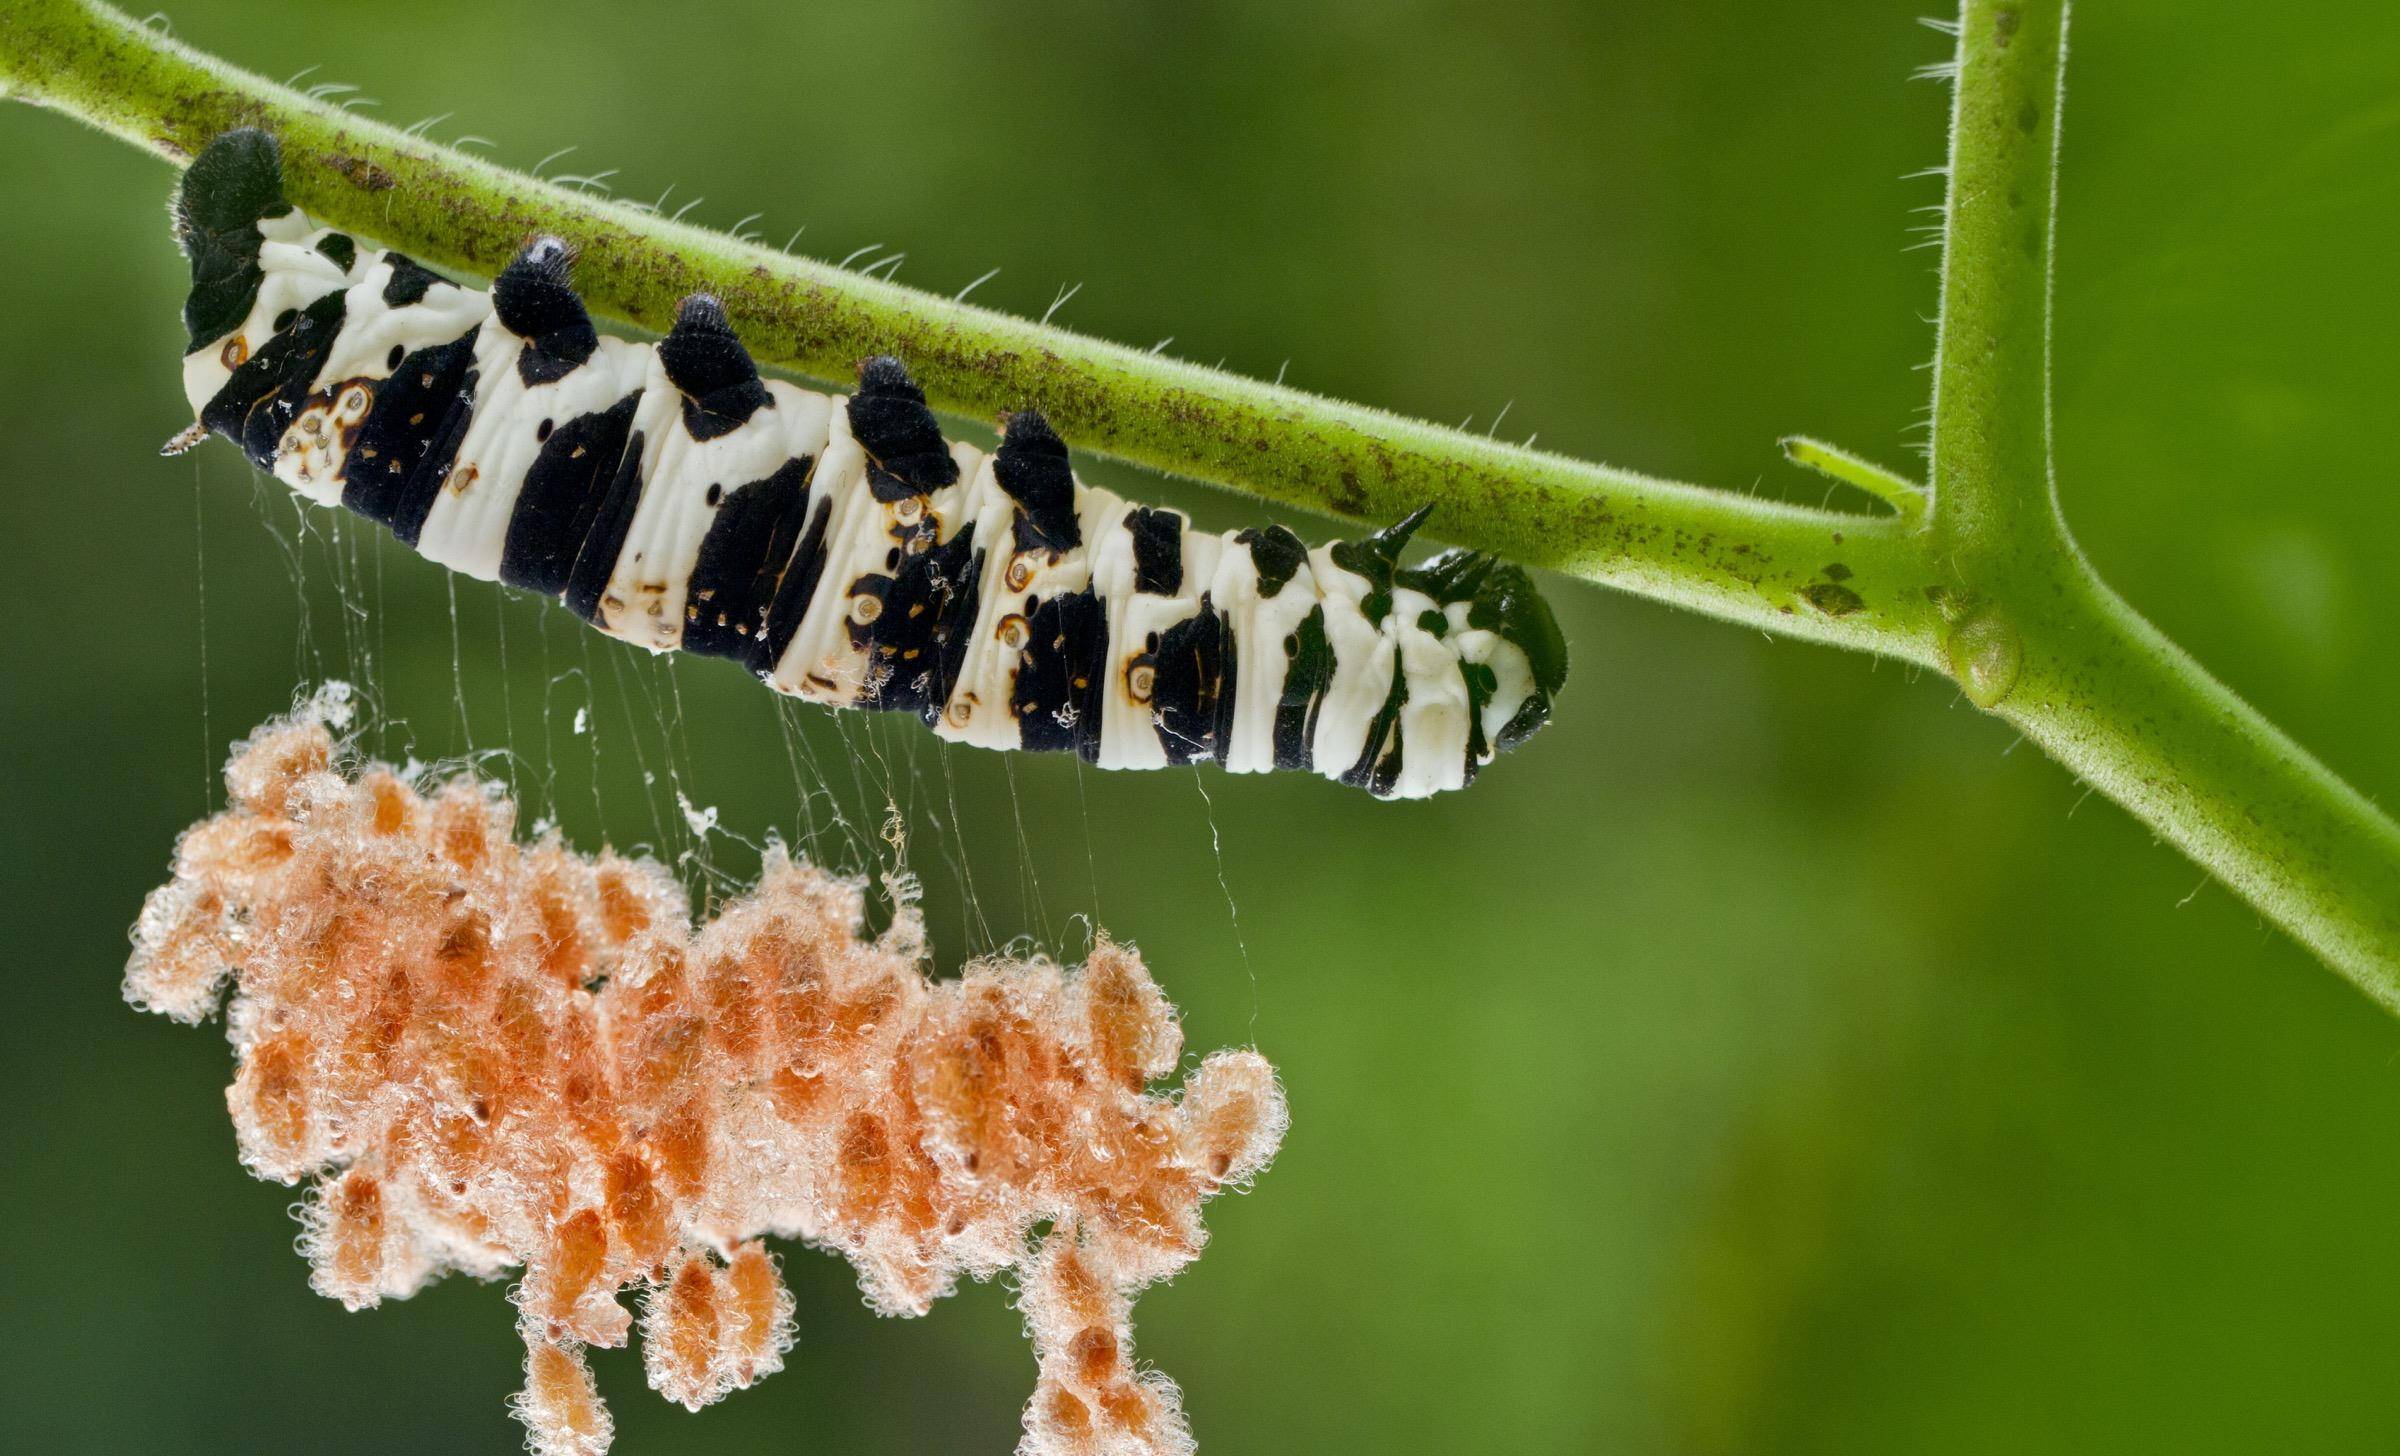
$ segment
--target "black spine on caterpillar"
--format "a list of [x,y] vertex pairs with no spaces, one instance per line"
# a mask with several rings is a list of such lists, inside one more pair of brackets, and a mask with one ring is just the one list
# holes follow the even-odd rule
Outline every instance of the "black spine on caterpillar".
[[1566,673],[1566,644],[1524,569],[1477,552],[1449,551],[1409,567],[1401,553],[1427,510],[1364,539],[1311,549],[1280,525],[1216,535],[1077,481],[1065,445],[1036,410],[1007,416],[996,452],[945,441],[924,394],[897,359],[869,359],[847,399],[762,378],[717,301],[695,295],[655,346],[600,335],[571,285],[572,249],[537,238],[481,293],[304,217],[283,198],[276,145],[256,130],[220,136],[188,169],[176,206],[176,234],[192,265],[185,386],[202,430],[223,435],[303,496],[377,520],[431,561],[558,599],[600,630],[640,646],[731,658],[780,691],[836,706],[913,712],[946,738],[1001,749],[1072,751],[1106,768],[1216,762],[1233,771],[1304,770],[1400,798],[1456,787],[1544,723]]

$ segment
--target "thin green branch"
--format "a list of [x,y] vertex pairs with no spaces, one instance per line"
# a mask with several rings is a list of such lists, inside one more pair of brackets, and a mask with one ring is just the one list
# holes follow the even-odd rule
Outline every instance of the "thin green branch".
[[1780,441],[1786,455],[1792,462],[1863,491],[1891,506],[1905,524],[1914,528],[1926,513],[1930,496],[1924,486],[1852,452],[1808,436],[1794,435]]
[[180,163],[223,129],[261,125],[282,139],[289,196],[310,213],[450,266],[491,274],[533,233],[554,233],[578,244],[577,286],[597,311],[663,329],[683,295],[703,291],[722,297],[754,355],[826,379],[847,380],[861,358],[886,351],[904,357],[937,406],[979,419],[1037,404],[1074,445],[1310,510],[1386,523],[1430,502],[1438,506],[1426,534],[1784,633],[1931,664],[1934,639],[1914,550],[1891,519],[1799,509],[1572,460],[1255,381],[1032,323],[675,222],[620,202],[533,179],[309,98],[214,60],[88,0],[0,0],[0,83],[23,99],[60,110]]
[[1814,440],[1789,443],[1792,458],[1885,499],[1895,514],[1868,516],[1791,508],[1549,455],[1105,343],[765,249],[504,169],[318,102],[189,50],[90,0],[0,0],[0,92],[62,111],[179,162],[227,127],[264,125],[282,138],[291,197],[314,214],[453,267],[491,273],[533,232],[558,233],[582,246],[579,282],[595,308],[655,328],[693,290],[722,296],[759,357],[837,380],[873,352],[905,355],[939,406],[976,417],[1039,404],[1077,445],[1299,507],[1386,522],[1430,501],[1439,507],[1430,533],[1734,621],[1946,669],[1965,689],[2194,858],[2385,1004],[2400,1009],[2400,830],[2116,599],[2084,562],[2060,519],[2051,482],[2048,381],[2052,236],[2065,0],[1968,0],[1963,10],[1936,383],[1932,492]]

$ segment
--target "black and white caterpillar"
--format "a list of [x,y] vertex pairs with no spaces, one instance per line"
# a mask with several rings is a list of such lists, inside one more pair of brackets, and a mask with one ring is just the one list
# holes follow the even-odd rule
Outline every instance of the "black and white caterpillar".
[[177,238],[191,262],[184,385],[199,422],[170,448],[220,433],[303,497],[378,521],[432,562],[557,598],[601,631],[643,647],[733,658],[779,691],[830,705],[914,712],[946,739],[1000,749],[1071,750],[1104,768],[1149,768],[1212,759],[1232,772],[1308,769],[1390,798],[1454,789],[1545,722],[1565,674],[1566,648],[1552,614],[1521,567],[1458,550],[1403,568],[1398,555],[1425,512],[1365,539],[1310,549],[1280,525],[1216,535],[1075,480],[1064,444],[1032,408],[1008,417],[996,452],[944,441],[923,394],[895,359],[870,359],[847,400],[761,378],[715,299],[694,295],[656,345],[599,335],[570,284],[571,248],[548,237],[525,246],[484,294],[309,219],[285,201],[274,139],[249,129],[220,136],[187,170],[175,208]]

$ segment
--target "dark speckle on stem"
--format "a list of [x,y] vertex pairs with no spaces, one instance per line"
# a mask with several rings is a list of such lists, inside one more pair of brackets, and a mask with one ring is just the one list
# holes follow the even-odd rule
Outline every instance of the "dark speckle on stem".
[[1345,515],[1358,516],[1365,513],[1366,500],[1356,469],[1345,467],[1339,473],[1340,486],[1331,495],[1328,503]]
[[360,189],[372,192],[388,191],[396,186],[396,180],[388,169],[365,158],[346,154],[333,154],[324,158],[326,166]]
[[1829,617],[1840,618],[1862,609],[1865,605],[1859,594],[1839,582],[1814,582],[1801,589],[1801,596],[1818,611]]

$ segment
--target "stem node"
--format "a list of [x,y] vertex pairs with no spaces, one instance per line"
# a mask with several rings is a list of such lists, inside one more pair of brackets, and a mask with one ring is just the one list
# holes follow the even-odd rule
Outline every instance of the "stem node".
[[1943,641],[1944,656],[1953,677],[1976,706],[1990,712],[2001,708],[2015,687],[2023,667],[2024,651],[2021,636],[1999,611],[1987,605],[1969,613],[1946,631]]

